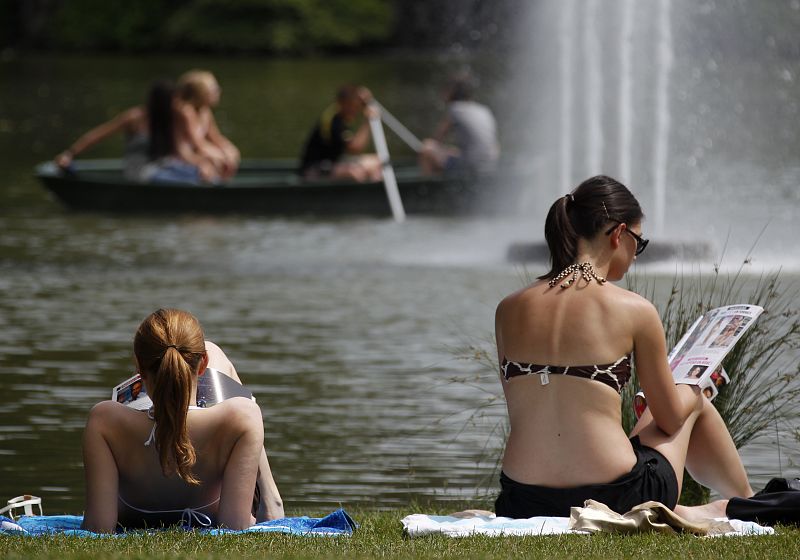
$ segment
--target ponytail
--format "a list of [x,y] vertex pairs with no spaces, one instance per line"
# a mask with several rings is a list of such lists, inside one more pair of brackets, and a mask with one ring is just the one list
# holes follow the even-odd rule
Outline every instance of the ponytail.
[[191,470],[196,460],[195,450],[188,436],[187,415],[192,386],[192,377],[196,374],[175,346],[168,346],[165,351],[151,389],[153,393],[153,415],[157,422],[155,432],[155,440],[162,470],[166,475],[176,472],[181,479],[191,484],[199,484],[199,480],[194,477]]
[[134,341],[134,352],[142,375],[147,378],[153,404],[152,415],[156,423],[155,440],[161,467],[165,476],[176,474],[187,483],[195,485],[200,483],[191,470],[197,460],[195,450],[189,437],[187,418],[192,389],[202,359],[205,354],[205,347],[202,330],[197,319],[187,312],[171,309],[159,309],[144,320],[137,331]]
[[592,239],[606,224],[614,222],[631,225],[641,221],[644,216],[638,201],[626,187],[611,177],[600,175],[585,180],[572,192],[556,200],[550,208],[545,223],[545,237],[550,253],[551,268],[549,272],[538,279],[551,279],[555,277],[568,266],[576,262],[579,238]]
[[545,275],[539,277],[539,279],[549,279],[555,276],[561,271],[574,262],[577,255],[578,236],[570,221],[567,208],[573,195],[569,194],[556,200],[552,205],[548,213],[545,223],[545,238],[550,252],[551,270]]

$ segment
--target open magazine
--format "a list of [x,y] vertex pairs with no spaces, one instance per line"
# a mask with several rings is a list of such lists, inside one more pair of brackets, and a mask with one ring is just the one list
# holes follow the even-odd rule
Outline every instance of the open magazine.
[[[216,369],[208,368],[198,376],[197,395],[197,406],[203,408],[211,406],[229,398],[240,396],[255,400],[251,392],[241,384]],[[140,374],[136,374],[113,388],[111,399],[137,410],[148,410],[153,404],[147,393]]]
[[[696,320],[669,354],[668,359],[676,384],[698,385],[705,396],[711,400],[716,397],[721,387],[731,381],[721,364],[723,359],[763,311],[763,307],[746,304],[738,304],[712,309]],[[645,411],[646,401],[643,393],[639,391],[634,398],[634,408],[637,418]]]

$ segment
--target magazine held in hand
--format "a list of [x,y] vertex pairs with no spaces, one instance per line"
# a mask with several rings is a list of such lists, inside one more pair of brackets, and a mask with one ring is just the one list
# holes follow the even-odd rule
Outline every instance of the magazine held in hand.
[[[696,320],[669,354],[668,359],[676,384],[686,384],[699,386],[704,395],[711,400],[718,394],[720,388],[731,380],[720,364],[723,359],[763,311],[763,307],[746,304],[739,304],[716,308],[709,311]],[[644,393],[640,392],[634,396],[634,409],[638,419],[647,407]]]
[[[201,408],[209,407],[229,398],[240,396],[255,400],[251,392],[245,387],[220,371],[208,367],[198,378],[196,405]],[[113,388],[111,399],[137,410],[148,410],[153,404],[146,392],[145,387],[140,375],[136,374]]]

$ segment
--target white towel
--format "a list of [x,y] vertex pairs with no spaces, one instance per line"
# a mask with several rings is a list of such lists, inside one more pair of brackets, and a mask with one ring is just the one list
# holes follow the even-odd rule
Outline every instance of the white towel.
[[413,514],[404,518],[402,522],[405,533],[412,537],[417,537],[432,534],[442,534],[452,537],[461,537],[479,534],[492,536],[527,535],[546,535],[570,533],[586,533],[583,531],[577,531],[568,529],[569,517],[535,517],[528,519],[515,519],[484,515],[468,518],[461,518],[453,516],[437,516],[421,514]]
[[[407,516],[402,520],[404,531],[411,538],[434,534],[441,534],[452,537],[462,537],[475,535],[498,536],[515,536],[569,534],[588,534],[599,531],[618,532],[646,532],[661,529],[656,522],[655,513],[643,513],[644,506],[638,506],[631,511],[637,514],[622,516],[613,512],[607,515],[605,506],[596,502],[588,501],[585,508],[573,508],[572,517],[534,517],[526,519],[515,519],[486,514],[470,517],[415,514]],[[714,529],[707,532],[694,532],[710,536],[737,536],[774,534],[774,529],[751,522],[721,518],[708,525]],[[673,513],[669,522],[676,527],[682,527],[674,522],[680,519]],[[664,530],[674,532],[672,528],[664,526]]]

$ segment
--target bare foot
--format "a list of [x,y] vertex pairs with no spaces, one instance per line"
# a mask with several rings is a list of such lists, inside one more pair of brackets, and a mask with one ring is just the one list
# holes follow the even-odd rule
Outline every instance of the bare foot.
[[688,521],[697,523],[711,520],[716,518],[727,517],[726,508],[729,500],[718,500],[707,504],[696,506],[685,506],[677,505],[674,510],[675,513]]

